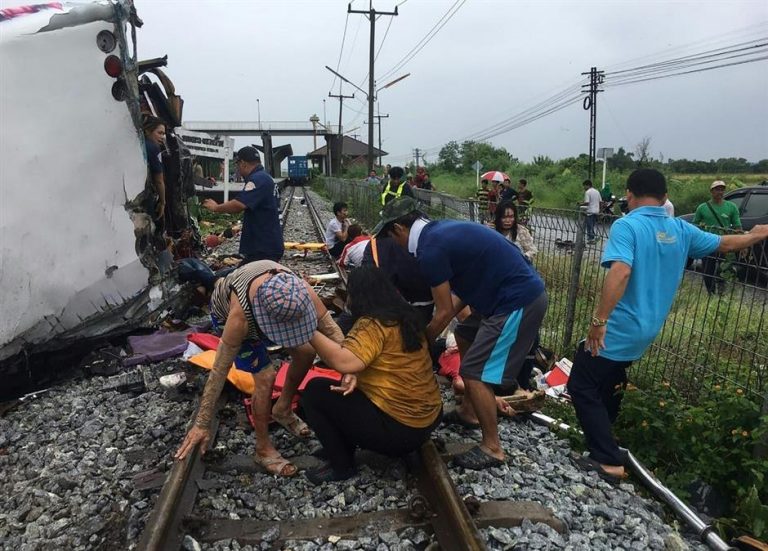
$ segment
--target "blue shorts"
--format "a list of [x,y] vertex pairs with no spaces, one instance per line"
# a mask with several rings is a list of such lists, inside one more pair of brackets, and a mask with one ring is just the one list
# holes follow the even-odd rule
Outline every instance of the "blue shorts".
[[[268,354],[267,345],[272,344],[259,340],[250,339],[243,342],[237,356],[235,357],[234,362],[236,369],[255,374],[270,366],[272,362]],[[218,319],[211,313],[212,326],[216,329],[223,329]]]

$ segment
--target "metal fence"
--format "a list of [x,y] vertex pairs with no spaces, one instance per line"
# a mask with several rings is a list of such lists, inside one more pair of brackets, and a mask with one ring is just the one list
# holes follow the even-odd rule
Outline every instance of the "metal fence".
[[[768,391],[768,296],[764,273],[758,266],[768,266],[764,259],[750,253],[746,256],[732,255],[718,260],[720,271],[721,292],[710,294],[706,290],[700,262],[693,262],[686,271],[663,329],[642,359],[634,363],[631,369],[632,380],[640,386],[654,383],[667,382],[688,399],[694,400],[717,385],[729,384],[762,399]],[[614,218],[602,217],[594,229],[598,240],[593,244],[586,243],[584,229],[585,217],[580,211],[536,208],[531,212],[529,226],[538,250],[533,263],[545,281],[550,301],[541,332],[542,344],[555,350],[559,357],[573,358],[576,343],[585,336],[602,286],[605,271],[599,263]],[[325,191],[332,200],[349,202],[353,216],[370,228],[378,221],[381,204],[379,186],[335,179],[325,179]],[[417,197],[434,218],[456,218],[477,221],[487,218],[476,201],[423,190],[414,190]]]

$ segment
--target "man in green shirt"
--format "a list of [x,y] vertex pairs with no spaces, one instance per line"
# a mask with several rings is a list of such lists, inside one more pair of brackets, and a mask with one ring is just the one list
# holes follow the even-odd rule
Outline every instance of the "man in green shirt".
[[[738,207],[734,203],[724,199],[726,184],[720,180],[711,183],[710,190],[712,199],[699,205],[696,209],[692,223],[698,225],[710,232],[724,234],[742,230]],[[720,275],[720,264],[723,258],[717,253],[705,258],[703,262],[704,283],[708,293],[713,294],[719,292],[724,293],[725,281]]]

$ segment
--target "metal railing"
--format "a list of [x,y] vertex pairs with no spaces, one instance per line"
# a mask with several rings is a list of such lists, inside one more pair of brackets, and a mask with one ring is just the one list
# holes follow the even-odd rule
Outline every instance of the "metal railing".
[[[691,401],[718,385],[730,384],[762,399],[768,391],[768,300],[765,250],[756,248],[748,254],[694,261],[686,271],[665,324],[653,344],[631,368],[632,380],[639,385],[666,382]],[[606,270],[599,263],[614,217],[601,217],[595,227],[596,243],[585,242],[585,214],[572,210],[536,208],[531,211],[529,226],[538,250],[533,263],[544,279],[549,296],[549,307],[541,329],[542,344],[555,350],[557,355],[573,358],[576,343],[585,336],[601,289]],[[370,228],[379,220],[381,186],[336,179],[326,179],[324,184],[327,195],[334,201],[343,200],[349,204],[353,216]],[[432,217],[483,220],[487,217],[475,200],[458,198],[443,193],[413,190]],[[712,276],[716,293],[707,293],[701,266],[709,268],[718,263],[719,274]]]

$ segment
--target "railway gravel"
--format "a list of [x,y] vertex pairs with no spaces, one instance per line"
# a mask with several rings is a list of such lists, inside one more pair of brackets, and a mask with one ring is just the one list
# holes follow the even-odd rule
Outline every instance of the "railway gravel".
[[[195,404],[195,393],[170,395],[156,383],[159,376],[186,368],[180,358],[146,367],[148,388],[139,394],[103,390],[104,378],[96,377],[69,381],[36,401],[29,402],[0,419],[0,546],[3,550],[84,549],[133,549],[160,488],[136,489],[137,482],[156,476],[161,484]],[[533,500],[551,508],[569,527],[563,535],[544,525],[525,522],[518,528],[481,530],[490,549],[654,550],[705,549],[703,545],[681,535],[656,501],[642,497],[632,483],[614,487],[571,464],[569,444],[547,429],[529,422],[502,420],[499,430],[510,460],[504,466],[484,472],[450,469],[460,493],[484,500]],[[206,517],[273,519],[322,517],[406,506],[412,491],[406,484],[403,464],[367,455],[358,477],[314,488],[300,475],[288,480],[251,472],[208,472],[194,513]],[[434,548],[432,537],[419,529],[399,535],[375,531],[355,540],[289,542],[284,549],[302,550],[365,549],[380,551]],[[227,456],[253,454],[253,435],[241,421],[242,404],[230,399],[217,440],[217,448]],[[285,239],[313,241],[318,238],[297,192],[288,221]],[[298,441],[281,429],[275,429],[276,446],[288,457],[307,456],[318,446],[317,441]],[[268,534],[260,546],[246,546],[227,540],[208,545],[187,539],[185,549],[248,550],[267,549],[272,535]],[[445,442],[471,442],[479,439],[479,431],[442,426],[434,435]],[[305,274],[332,271],[326,260],[313,261],[286,256],[290,266]],[[236,253],[238,239],[231,240],[216,251],[216,255]],[[204,375],[191,371],[192,382],[201,385]],[[326,201],[320,218],[331,218]]]

